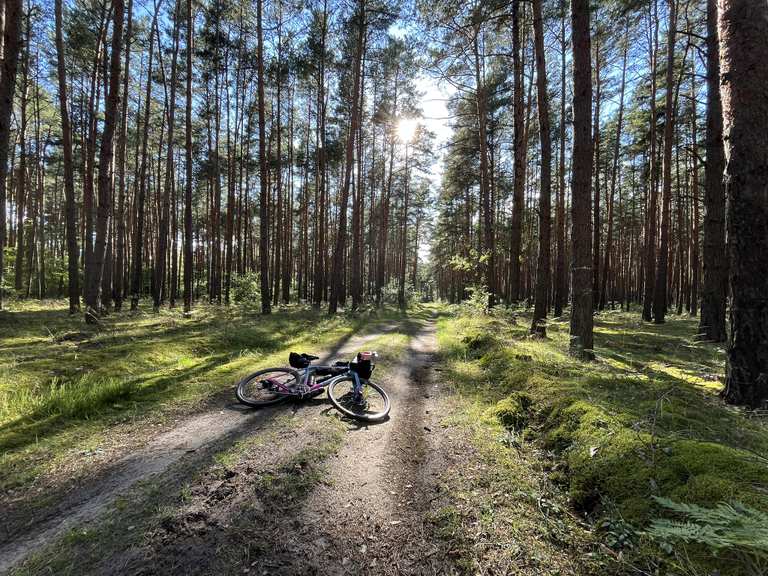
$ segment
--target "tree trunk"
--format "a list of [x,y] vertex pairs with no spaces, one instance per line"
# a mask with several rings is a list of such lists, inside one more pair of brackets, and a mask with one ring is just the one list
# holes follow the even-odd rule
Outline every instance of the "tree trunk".
[[595,105],[593,135],[594,169],[594,177],[593,226],[593,263],[592,267],[593,279],[593,306],[597,307],[599,301],[601,230],[600,197],[601,193],[600,186],[600,141],[601,88],[601,68],[600,39],[599,34],[594,38],[595,56]]
[[347,136],[345,156],[344,177],[338,208],[338,221],[336,243],[333,259],[331,279],[331,289],[329,303],[329,313],[336,313],[341,293],[344,270],[343,266],[346,243],[346,224],[353,162],[355,138],[359,121],[359,102],[360,80],[366,25],[365,0],[359,0],[358,5],[358,30],[353,77],[352,102],[350,123]]
[[768,397],[768,276],[768,205],[765,198],[768,193],[768,149],[764,140],[768,131],[768,43],[768,3],[762,0],[719,0],[718,26],[720,42],[721,91],[726,164],[725,175],[725,190],[727,200],[727,228],[730,259],[729,281],[732,298],[727,354],[725,400],[730,403],[747,405],[755,408],[764,406]]
[[103,268],[108,228],[111,212],[111,166],[113,158],[113,143],[119,99],[121,62],[120,57],[124,12],[123,0],[113,0],[113,25],[110,68],[109,89],[105,105],[104,124],[99,159],[98,199],[96,234],[90,269],[86,286],[85,297],[86,309],[85,316],[86,322],[95,322],[99,316],[99,290]]
[[22,12],[22,0],[6,0],[4,8],[4,24],[2,28],[3,53],[2,68],[0,68],[0,310],[3,306],[3,292],[4,252],[6,240],[6,183],[8,171],[8,155],[10,135],[10,121],[13,109],[13,103],[16,80],[18,57],[20,46],[20,35]]
[[513,85],[514,145],[513,201],[510,231],[510,254],[509,289],[508,299],[511,303],[519,300],[521,279],[520,268],[520,262],[522,239],[522,227],[525,186],[525,154],[524,123],[523,72],[521,59],[520,16],[521,0],[512,0]]
[[264,93],[264,70],[262,12],[263,0],[257,0],[257,50],[259,129],[259,152],[260,180],[260,274],[261,300],[262,314],[271,314],[271,307],[269,273],[269,198],[265,134]]
[[561,95],[559,143],[559,180],[557,204],[557,256],[556,267],[554,313],[555,317],[562,316],[564,303],[567,299],[566,248],[565,175],[566,120],[566,51],[567,47],[566,38],[566,7],[563,3],[561,18]]
[[570,327],[570,354],[583,359],[593,359],[593,318],[591,213],[591,174],[593,153],[591,133],[591,101],[592,97],[591,80],[590,18],[588,0],[571,0],[571,4],[574,94],[573,99],[573,114],[574,134],[572,180],[572,258],[571,269],[573,294]]
[[655,279],[658,194],[656,175],[657,170],[656,149],[656,90],[656,75],[658,47],[658,27],[657,0],[652,1],[649,17],[649,25],[652,29],[649,40],[651,57],[650,76],[651,91],[650,106],[650,124],[649,137],[650,145],[648,175],[648,208],[646,212],[644,279],[643,286],[644,290],[642,319],[646,321],[652,321],[652,308]]
[[614,150],[613,165],[611,175],[611,185],[608,206],[608,214],[607,231],[601,287],[599,301],[599,310],[604,309],[607,301],[608,278],[611,264],[611,253],[613,246],[614,202],[617,184],[619,168],[619,160],[621,148],[621,140],[623,124],[624,102],[629,41],[629,24],[628,19],[625,28],[624,42],[622,64],[622,72],[616,133],[616,139],[614,143]]
[[726,254],[725,229],[725,208],[726,198],[722,179],[725,163],[723,144],[723,121],[720,88],[720,67],[719,44],[717,24],[717,0],[707,0],[707,99],[706,122],[706,162],[704,168],[705,191],[704,196],[705,209],[703,251],[703,277],[701,311],[699,331],[706,340],[721,342],[726,341],[726,312],[728,281],[728,258]]
[[154,14],[149,34],[148,46],[149,52],[148,57],[147,84],[146,88],[143,133],[141,143],[141,159],[139,172],[138,195],[135,201],[134,209],[136,216],[136,220],[133,243],[133,271],[131,285],[131,310],[137,310],[143,287],[143,260],[144,242],[145,208],[147,181],[147,153],[151,100],[152,74],[154,38],[159,8],[159,3]]
[[166,281],[165,277],[168,245],[171,189],[174,184],[173,172],[174,168],[173,158],[174,142],[176,89],[177,77],[177,61],[179,42],[179,34],[180,0],[177,1],[174,11],[173,34],[173,49],[171,66],[170,93],[168,104],[168,125],[166,163],[164,188],[162,194],[161,210],[157,242],[157,247],[155,267],[153,306],[156,313],[164,301],[166,291],[165,287]]
[[676,0],[670,0],[669,5],[669,15],[667,53],[665,109],[663,164],[662,218],[661,223],[660,246],[655,277],[655,284],[653,300],[653,310],[654,322],[658,324],[664,323],[667,306],[667,279],[669,260],[669,233],[671,213],[672,187],[672,155],[674,132],[675,109],[674,102],[674,87],[675,83],[674,68],[674,56],[677,20],[676,5]]
[[484,282],[489,294],[488,308],[495,306],[496,296],[495,269],[495,255],[493,219],[488,162],[487,111],[487,98],[484,75],[481,70],[482,65],[479,44],[480,27],[478,26],[474,34],[473,44],[474,68],[476,87],[476,109],[478,121],[479,148],[480,158],[480,198],[482,217],[483,240],[482,253],[487,256],[487,262],[485,268]]
[[540,177],[541,187],[539,198],[539,251],[536,277],[535,304],[531,329],[531,333],[544,337],[546,333],[546,319],[549,301],[550,279],[551,194],[551,140],[547,86],[542,7],[542,0],[533,0],[533,11],[535,46],[535,56],[537,73],[537,93],[541,156],[541,173]]
[[24,48],[21,64],[22,70],[20,92],[20,109],[19,144],[19,174],[17,186],[16,205],[16,253],[14,286],[17,293],[21,292],[23,284],[23,267],[25,243],[25,239],[27,188],[27,153],[26,136],[28,121],[27,107],[28,109],[29,53],[29,45],[32,15],[28,13],[26,21]]
[[72,136],[68,111],[66,70],[63,37],[63,15],[62,0],[55,0],[55,16],[56,22],[55,37],[57,56],[58,94],[62,133],[64,182],[68,270],[69,313],[73,314],[80,311],[79,277],[78,262],[79,254],[78,250],[76,212],[72,144]]
[[185,117],[185,190],[184,223],[184,314],[190,314],[192,305],[193,257],[192,204],[193,200],[192,189],[193,169],[192,164],[192,63],[194,28],[192,6],[193,0],[187,0],[186,9],[187,38],[186,53],[186,94]]
[[132,40],[132,16],[133,0],[129,0],[127,10],[126,49],[124,65],[122,110],[121,115],[121,130],[118,145],[117,160],[118,182],[118,202],[116,218],[117,229],[116,236],[116,258],[114,284],[114,294],[115,310],[120,312],[124,296],[124,272],[126,260],[126,188],[125,173],[128,119],[127,115],[129,90],[131,44]]

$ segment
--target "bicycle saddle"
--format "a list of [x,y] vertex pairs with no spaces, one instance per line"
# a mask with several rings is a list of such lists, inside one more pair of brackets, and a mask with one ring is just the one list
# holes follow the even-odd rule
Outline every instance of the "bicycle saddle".
[[301,356],[307,360],[311,361],[319,359],[319,357],[317,356],[311,355],[304,353],[302,353]]

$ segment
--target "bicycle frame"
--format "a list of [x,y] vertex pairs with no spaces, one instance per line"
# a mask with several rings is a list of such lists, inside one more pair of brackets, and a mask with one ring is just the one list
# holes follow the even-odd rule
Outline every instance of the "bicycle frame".
[[[301,376],[298,386],[294,388],[289,388],[278,382],[276,384],[279,389],[275,391],[281,394],[303,398],[321,390],[329,386],[334,380],[344,378],[351,376],[354,382],[354,396],[356,400],[362,397],[362,391],[365,380],[361,378],[356,372],[348,367],[344,367],[323,365],[311,365],[307,367],[297,370]],[[327,375],[323,374],[324,377],[318,380],[314,375],[318,372],[328,370],[338,370],[339,373]],[[314,382],[310,385],[310,381]]]

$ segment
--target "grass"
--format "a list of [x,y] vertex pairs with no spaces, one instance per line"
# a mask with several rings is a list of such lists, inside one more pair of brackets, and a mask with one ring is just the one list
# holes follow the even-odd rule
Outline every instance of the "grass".
[[602,574],[609,559],[598,551],[588,526],[569,510],[566,498],[548,479],[534,450],[523,444],[519,434],[506,428],[487,404],[468,395],[458,394],[446,400],[446,416],[442,421],[441,435],[452,438],[452,451],[462,456],[453,463],[449,473],[442,476],[442,500],[429,519],[436,535],[445,542],[461,574],[548,574],[562,576],[580,574]]
[[450,378],[463,398],[511,430],[523,430],[522,434],[553,455],[550,477],[568,492],[572,506],[601,527],[606,539],[634,568],[652,572],[661,566],[678,570],[720,569],[725,575],[742,569],[729,567],[727,553],[720,558],[697,546],[664,546],[665,554],[644,533],[651,520],[665,513],[652,497],[662,497],[711,508],[723,501],[738,501],[761,510],[768,510],[768,427],[762,422],[723,404],[717,396],[722,386],[724,352],[721,347],[696,341],[696,319],[672,318],[663,326],[642,323],[636,314],[608,311],[596,316],[595,336],[596,362],[581,363],[568,356],[568,322],[551,321],[547,340],[530,339],[526,313],[509,314],[502,312],[489,316],[460,312],[439,322],[439,340]]
[[0,491],[24,489],[40,476],[67,464],[70,455],[112,441],[110,433],[116,425],[142,426],[147,420],[162,421],[163,415],[194,410],[214,394],[231,389],[237,379],[250,371],[272,364],[284,365],[289,349],[315,351],[332,346],[376,319],[396,317],[397,313],[388,311],[332,316],[300,306],[283,308],[267,318],[237,307],[199,306],[191,318],[184,318],[178,308],[154,314],[143,308],[136,314],[125,312],[108,316],[100,327],[86,326],[79,317],[69,317],[65,301],[50,303],[26,302],[0,314],[4,332],[0,343]]
[[[93,571],[109,572],[121,568],[120,564],[137,561],[137,550],[149,558],[158,553],[163,561],[208,565],[210,573],[237,573],[252,565],[253,558],[270,551],[270,545],[287,517],[296,515],[317,485],[328,481],[328,459],[342,447],[350,424],[333,410],[307,418],[306,414],[294,414],[288,406],[265,427],[244,431],[241,435],[196,456],[195,462],[181,463],[160,479],[150,478],[117,498],[105,513],[89,528],[78,527],[34,554],[12,572],[18,576],[47,573],[72,574]],[[377,336],[365,344],[383,353],[374,376],[381,378],[389,374],[409,341],[408,335],[428,312],[417,310],[396,329]],[[337,333],[347,334],[365,320],[339,318]],[[197,531],[192,538],[196,555],[185,561],[189,521]],[[202,510],[207,517],[222,516],[202,527],[194,523]],[[225,500],[217,500],[217,486],[229,487]],[[283,311],[298,324],[300,312]],[[305,426],[297,441],[293,441],[296,426]],[[157,569],[161,572],[171,564],[161,564]],[[261,323],[278,321],[278,315]],[[273,362],[274,353],[262,360]],[[174,570],[185,571],[177,565]]]

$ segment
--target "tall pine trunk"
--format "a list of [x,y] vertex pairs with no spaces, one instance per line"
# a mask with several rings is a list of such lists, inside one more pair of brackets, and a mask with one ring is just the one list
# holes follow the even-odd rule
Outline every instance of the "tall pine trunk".
[[541,156],[541,165],[539,205],[539,250],[536,277],[535,302],[531,332],[540,336],[546,336],[546,318],[548,310],[550,283],[550,271],[551,249],[550,245],[551,227],[551,141],[549,113],[549,103],[547,90],[542,5],[542,0],[533,0],[533,10],[537,93]]
[[72,135],[69,116],[67,98],[67,85],[63,35],[63,13],[62,0],[55,0],[55,37],[57,56],[58,95],[62,134],[65,207],[68,271],[69,313],[73,314],[79,312],[80,308],[79,277],[78,262],[79,256],[77,234],[77,209],[75,197],[72,143]]
[[655,324],[664,323],[667,306],[667,278],[669,261],[671,205],[672,197],[672,151],[673,147],[675,114],[674,95],[675,78],[674,73],[674,56],[677,20],[676,5],[676,0],[670,0],[669,5],[666,82],[663,164],[662,216],[661,221],[660,244],[655,277],[655,285],[653,295],[653,317]]
[[192,201],[193,203],[192,186],[193,173],[192,168],[192,64],[194,25],[193,26],[192,4],[193,0],[187,0],[186,7],[187,42],[186,49],[186,80],[185,125],[185,194],[184,217],[184,269],[183,273],[184,283],[184,314],[190,314],[192,305],[193,261]]
[[573,118],[574,130],[572,184],[572,254],[571,265],[572,287],[572,307],[570,325],[570,354],[583,359],[593,359],[593,315],[592,267],[591,176],[593,152],[591,133],[591,103],[592,95],[591,76],[590,17],[588,0],[571,0],[573,67]]
[[359,0],[358,7],[358,29],[355,60],[353,74],[352,102],[350,123],[347,136],[345,154],[344,176],[338,208],[338,221],[336,243],[332,261],[331,288],[329,302],[329,313],[334,314],[337,310],[342,290],[342,281],[344,274],[344,257],[346,249],[346,234],[347,208],[349,197],[354,156],[354,145],[359,119],[359,102],[360,80],[366,25],[365,0]]
[[259,146],[258,150],[260,173],[260,242],[259,246],[261,302],[262,314],[271,314],[271,307],[269,273],[269,197],[266,150],[266,138],[264,104],[264,65],[262,15],[263,1],[257,0],[257,39],[258,101]]
[[555,277],[555,289],[554,312],[555,317],[562,316],[564,304],[567,298],[566,248],[565,173],[566,123],[566,51],[567,47],[566,36],[566,7],[563,3],[561,18],[561,94],[559,144],[559,181],[557,203],[557,251]]
[[173,49],[171,66],[170,93],[168,104],[168,125],[165,179],[162,195],[161,211],[157,241],[157,248],[155,260],[153,306],[155,311],[158,311],[164,300],[166,291],[166,269],[170,212],[171,189],[174,185],[173,171],[174,167],[173,159],[174,147],[175,109],[177,74],[177,61],[179,41],[179,26],[180,4],[181,0],[177,0],[176,6],[174,10],[173,35]]
[[141,157],[137,188],[138,192],[134,205],[136,220],[133,241],[133,255],[132,264],[133,270],[131,282],[131,310],[136,310],[143,290],[143,264],[145,224],[145,209],[147,182],[147,149],[148,145],[151,102],[152,74],[154,38],[157,22],[158,9],[156,7],[149,33],[148,47],[149,51],[148,58],[147,80],[144,115],[143,130],[141,142]]
[[718,26],[720,42],[721,88],[726,165],[725,184],[727,203],[727,228],[730,259],[729,281],[732,298],[727,354],[725,400],[730,403],[747,405],[755,408],[763,406],[768,399],[768,276],[768,161],[768,150],[765,139],[768,131],[768,4],[763,0],[719,0]]
[[522,4],[521,0],[513,0],[512,7],[513,81],[513,102],[514,132],[513,141],[514,157],[513,190],[513,201],[510,231],[510,264],[508,294],[508,300],[512,302],[518,301],[520,297],[521,279],[521,258],[523,211],[525,200],[525,127],[523,85],[523,73],[521,51],[520,9]]
[[99,159],[98,202],[95,240],[91,259],[91,263],[86,286],[85,297],[86,310],[85,315],[86,322],[95,322],[99,315],[99,289],[102,277],[109,221],[111,214],[111,205],[112,185],[111,170],[114,148],[114,134],[117,121],[117,108],[119,102],[122,36],[124,12],[123,0],[113,0],[113,22],[109,86],[109,91],[106,98],[104,122]]
[[728,261],[726,253],[725,232],[725,193],[723,183],[723,175],[725,163],[723,141],[723,122],[720,89],[720,66],[719,43],[717,23],[717,0],[707,0],[707,98],[706,121],[706,162],[704,168],[704,201],[705,207],[703,253],[703,277],[701,311],[699,331],[706,340],[721,342],[726,341],[726,310],[728,285]]

